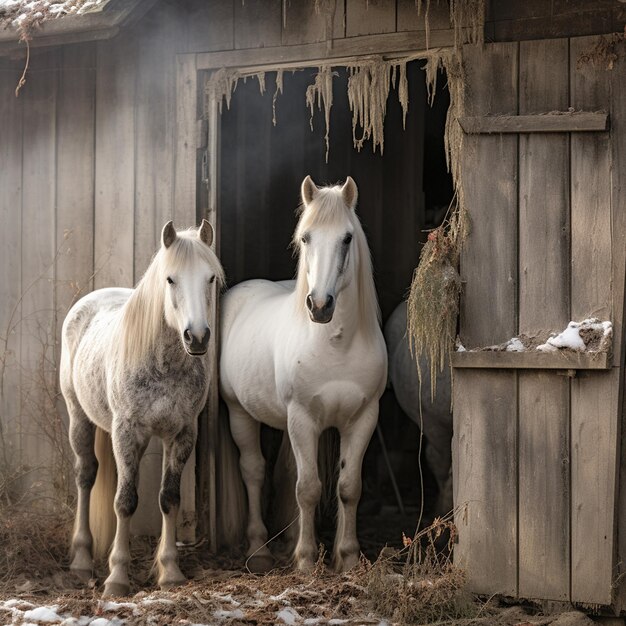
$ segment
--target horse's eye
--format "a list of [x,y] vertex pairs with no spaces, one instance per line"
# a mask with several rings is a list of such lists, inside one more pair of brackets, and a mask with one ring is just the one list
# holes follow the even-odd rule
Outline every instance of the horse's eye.
[[167,280],[167,283],[171,285],[175,283],[174,282],[172,278],[168,276],[166,280]]
[[214,275],[210,278],[209,282],[210,284],[214,283],[215,279],[215,275]]
[[351,243],[353,237],[352,234],[348,233],[345,237],[343,241],[344,244],[347,245]]
[[301,240],[303,244],[307,244],[308,242],[308,238],[307,236],[303,236],[301,239]]

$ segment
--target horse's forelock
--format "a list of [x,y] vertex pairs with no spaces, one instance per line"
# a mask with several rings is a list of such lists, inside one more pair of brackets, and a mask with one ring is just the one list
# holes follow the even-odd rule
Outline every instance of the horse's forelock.
[[[320,188],[314,200],[309,205],[302,205],[299,209],[299,221],[294,233],[293,244],[295,249],[299,251],[302,244],[301,238],[309,229],[321,226],[330,226],[344,224],[346,216],[354,228],[353,239],[356,250],[356,265],[359,302],[360,322],[365,325],[370,325],[372,330],[380,324],[380,312],[373,278],[370,252],[366,237],[360,222],[354,210],[345,204],[342,194],[342,187],[337,185]],[[305,300],[308,290],[306,275],[299,263],[296,285],[297,306],[308,317],[305,305]]]

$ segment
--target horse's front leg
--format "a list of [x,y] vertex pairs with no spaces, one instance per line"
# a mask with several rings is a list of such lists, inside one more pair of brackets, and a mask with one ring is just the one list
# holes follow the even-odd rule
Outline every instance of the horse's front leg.
[[128,594],[130,587],[128,575],[128,567],[130,560],[129,540],[130,536],[130,522],[138,504],[138,497],[137,488],[139,476],[139,464],[149,440],[149,436],[140,434],[127,423],[117,424],[114,418],[112,433],[113,452],[115,457],[118,475],[117,488],[114,505],[117,521],[116,532],[109,560],[110,573],[105,582],[104,596],[122,596]]
[[299,535],[294,555],[297,568],[303,571],[312,570],[317,556],[314,521],[315,511],[321,496],[322,486],[318,472],[318,448],[320,432],[317,426],[304,411],[297,408],[289,410],[288,423],[288,432],[292,445],[297,467],[296,497],[299,510],[300,520]]
[[362,484],[361,474],[363,457],[377,423],[379,407],[378,400],[369,404],[363,411],[359,418],[348,426],[340,430],[341,441],[340,447],[339,477],[337,486],[338,518],[337,531],[333,554],[333,565],[337,572],[347,571],[358,563],[360,549],[357,537],[356,520],[357,509],[361,494]]
[[158,576],[158,583],[162,590],[183,583],[187,580],[180,570],[178,564],[178,555],[176,545],[176,525],[180,502],[180,486],[181,476],[185,465],[193,449],[196,438],[196,429],[191,426],[187,426],[171,441],[164,441],[163,448],[163,471],[159,502],[162,515],[162,529],[159,547],[157,554]]

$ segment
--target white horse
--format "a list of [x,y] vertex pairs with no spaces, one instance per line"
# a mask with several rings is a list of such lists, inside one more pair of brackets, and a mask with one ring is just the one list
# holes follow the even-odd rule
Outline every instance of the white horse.
[[358,562],[359,548],[356,532],[356,512],[361,493],[361,469],[363,457],[378,418],[379,399],[386,385],[387,357],[379,320],[379,313],[368,245],[355,211],[358,189],[350,176],[344,185],[318,188],[307,175],[301,187],[303,207],[293,240],[299,254],[297,280],[277,283],[264,280],[245,281],[231,289],[222,300],[220,379],[221,393],[228,406],[232,434],[240,452],[240,466],[248,497],[248,527],[250,567],[263,570],[272,558],[266,543],[268,534],[261,515],[261,494],[265,465],[260,446],[260,422],[288,432],[297,466],[296,496],[300,525],[294,560],[300,570],[309,570],[317,558],[314,515],[322,489],[317,467],[319,434],[331,427],[337,427],[341,438],[338,486],[338,525],[333,554],[334,567],[341,572]]
[[[159,586],[166,588],[186,580],[178,567],[175,537],[176,521],[180,500],[180,476],[196,440],[197,417],[206,401],[210,374],[207,350],[210,334],[208,319],[215,280],[223,283],[223,269],[210,247],[214,235],[210,225],[205,219],[199,229],[177,232],[169,221],[162,230],[162,244],[136,289],[100,289],[82,298],[70,310],[63,324],[60,381],[70,418],[69,434],[76,461],[76,479],[78,494],[77,514],[71,548],[72,554],[71,569],[82,575],[90,575],[93,568],[91,549],[106,530],[103,516],[92,521],[93,539],[89,524],[90,495],[99,465],[93,450],[97,428],[110,433],[117,470],[117,486],[115,495],[116,533],[109,560],[110,574],[105,583],[104,595],[125,595],[129,590],[128,565],[130,560],[129,543],[130,519],[138,504],[137,488],[139,463],[152,434],[163,439],[163,470],[160,500],[163,523],[157,558]],[[95,489],[93,506],[97,506],[102,493]],[[107,480],[115,479],[115,473],[108,473]],[[97,442],[107,442],[99,435]]]
[[420,358],[422,378],[421,393],[416,362],[410,350],[407,335],[407,302],[402,302],[395,309],[385,325],[384,332],[389,358],[389,379],[399,404],[408,417],[418,425],[427,441],[426,452],[426,460],[437,482],[439,494],[434,513],[442,516],[453,509],[451,466],[452,417],[451,408],[451,382],[450,371],[447,367],[437,375],[435,399],[431,398],[431,373],[430,366],[425,357]]

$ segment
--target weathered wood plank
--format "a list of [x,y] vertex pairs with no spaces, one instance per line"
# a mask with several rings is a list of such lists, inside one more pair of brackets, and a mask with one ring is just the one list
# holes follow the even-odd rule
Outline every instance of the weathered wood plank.
[[610,369],[612,360],[610,355],[606,353],[593,354],[564,352],[554,353],[546,353],[534,351],[522,352],[490,351],[467,351],[465,352],[455,352],[452,356],[452,365],[456,368],[491,369],[518,369],[583,370],[587,369],[598,370]]
[[489,595],[496,593],[512,596],[517,595],[517,515],[516,496],[517,474],[516,406],[517,402],[515,374],[511,372],[492,372],[487,379],[484,372],[465,370],[455,375],[454,392],[453,479],[455,508],[462,508],[454,518],[460,535],[454,553],[456,563],[466,571],[468,578],[468,588],[474,592]]
[[[175,161],[174,170],[174,196],[173,217],[176,224],[192,225],[197,223],[196,206],[196,179],[198,99],[198,87],[195,55],[176,55],[176,122],[174,130]],[[194,450],[184,469],[181,479],[181,504],[178,527],[178,538],[183,541],[195,541],[196,515],[196,504],[195,500],[196,482],[195,478],[196,462]]]
[[[281,46],[259,49],[201,53],[197,55],[197,69],[218,69],[222,67],[235,67],[242,68],[254,66],[260,68],[275,69],[283,65],[315,65],[323,60],[332,59],[340,66],[342,59],[371,54],[373,49],[378,54],[387,55],[418,52],[426,49],[425,32],[410,31],[399,33],[390,33],[362,36],[345,39],[335,39],[330,42],[323,42],[292,46]],[[431,48],[450,46],[454,44],[454,34],[452,30],[438,30],[431,33],[430,44]],[[511,113],[507,110],[502,112]]]
[[21,74],[21,69],[0,71],[0,149],[0,221],[3,226],[0,230],[0,368],[0,425],[2,453],[2,462],[14,469],[19,460],[19,418],[21,413],[20,380],[20,330],[19,323],[22,318],[22,309],[20,301],[21,288],[22,224],[23,108],[24,98],[15,98],[14,90]]
[[[569,379],[544,373],[520,372],[519,377],[519,594],[523,597],[565,600],[569,597],[570,540],[569,517],[569,472],[563,470],[568,454],[569,413],[568,409]],[[530,334],[545,328],[563,328],[569,320],[569,137],[538,133],[519,137],[520,198],[519,253],[520,282],[519,301],[519,331]],[[520,43],[520,114],[530,114],[539,111],[568,109],[568,44],[567,40]]]
[[[461,265],[462,278],[465,282],[461,306],[461,341],[469,348],[500,343],[517,334],[516,290],[517,276],[516,249],[509,243],[517,240],[517,137],[485,137],[469,136],[464,139],[463,156],[463,187],[467,206],[472,219],[472,228],[462,256]],[[488,46],[485,52],[478,48],[468,46],[464,50],[464,63],[470,94],[466,105],[468,114],[478,115],[515,113],[517,109],[517,44],[498,44]],[[499,180],[498,186],[484,184],[488,180]]]
[[618,417],[622,431],[618,435],[618,441],[622,441],[619,470],[619,504],[617,521],[618,537],[618,558],[619,568],[616,574],[623,574],[618,589],[616,610],[626,610],[626,579],[623,575],[626,570],[626,533],[619,530],[626,528],[626,451],[626,438],[624,434],[624,390],[623,375],[626,352],[624,345],[626,335],[624,331],[624,292],[626,261],[626,195],[626,120],[626,60],[620,56],[609,75],[611,86],[611,115],[614,120],[611,131],[611,152],[612,166],[611,187],[613,292],[612,297],[612,317],[614,324],[614,333],[615,351],[619,350],[621,358],[616,360],[622,373],[618,401]]
[[340,38],[344,36],[344,0],[331,0],[320,4],[319,10],[316,10],[315,3],[303,2],[286,3],[283,7],[282,45],[294,45],[325,41],[329,39]]
[[[613,373],[582,376],[572,383],[571,429],[572,435],[572,600],[577,602],[609,604],[612,598],[615,557],[615,510],[617,481],[618,425],[618,402],[620,385],[624,385],[621,370],[615,369]],[[608,134],[571,136],[571,189],[572,319],[580,319],[592,315],[605,319],[610,319],[612,298],[611,149]],[[570,41],[571,93],[571,106],[591,109],[608,108],[610,100],[609,72],[599,72],[591,64],[577,68],[576,61],[582,51],[597,41],[596,37],[575,39]],[[625,268],[622,263],[620,276],[623,285]],[[619,360],[619,348],[616,344],[616,355]]]
[[132,287],[134,276],[133,248],[134,240],[134,141],[128,141],[134,134],[134,113],[135,79],[134,66],[127,61],[137,53],[133,44],[126,39],[113,42],[102,42],[97,45],[96,110],[95,217],[95,230],[94,263],[97,270],[94,280],[94,288],[119,286]]
[[[42,490],[46,495],[54,493],[55,466],[61,459],[54,454],[56,437],[65,437],[57,422],[56,407],[54,400],[56,387],[55,356],[55,335],[56,327],[54,293],[55,263],[56,120],[58,85],[58,71],[52,69],[38,72],[35,80],[29,81],[20,97],[24,98],[24,105],[21,277],[22,310],[19,331],[21,335],[21,367],[20,390],[21,395],[20,440],[22,460],[25,465],[37,470],[27,475],[22,486],[25,492]],[[54,52],[49,60],[52,64],[59,59]]]
[[469,134],[555,132],[575,132],[606,131],[608,127],[608,113],[580,112],[563,112],[533,115],[470,117],[463,117],[458,120],[465,133]]
[[426,20],[428,20],[430,31],[441,30],[445,30],[451,28],[449,4],[430,0],[430,2],[423,2],[420,14],[418,14],[415,0],[397,0],[397,32],[413,30],[414,31],[426,31]]
[[234,2],[234,33],[235,49],[261,48],[281,45],[282,15],[282,0],[257,0],[253,2]]
[[210,3],[192,3],[189,14],[183,18],[188,30],[185,42],[179,42],[180,46],[178,52],[203,52],[221,50],[230,50],[234,48],[234,4],[232,0],[217,0]]
[[519,596],[566,601],[569,597],[569,559],[570,541],[569,514],[570,497],[569,490],[569,468],[570,456],[568,420],[569,394],[568,380],[552,372],[532,371],[519,376],[519,461]]
[[571,428],[572,437],[571,450],[572,580],[572,601],[584,603],[609,605],[612,600],[615,575],[614,543],[616,530],[614,526],[616,478],[616,452],[619,448],[617,411],[620,385],[623,385],[622,368],[613,368],[608,372],[586,372],[571,382],[571,403],[572,407]]
[[[467,505],[467,511],[458,515],[459,542],[455,550],[455,560],[469,572],[469,589],[479,593],[517,595],[517,457],[516,453],[517,381],[515,372],[469,370],[457,370],[455,377],[453,464],[455,506]],[[461,339],[466,346],[489,345],[507,340],[517,333],[516,291],[517,273],[516,250],[508,242],[517,240],[517,137],[465,137],[463,149],[463,186],[467,208],[472,218],[472,230],[462,255],[461,264],[462,278],[465,282],[461,306]],[[489,45],[484,51],[476,47],[466,47],[463,61],[468,83],[467,113],[473,115],[517,113],[518,49],[517,44]],[[496,186],[484,184],[486,180],[502,181]]]
[[346,0],[346,37],[394,32],[396,29],[396,4],[395,0]]
[[59,85],[59,111],[57,131],[57,210],[56,239],[60,252],[56,267],[57,340],[60,340],[60,329],[66,313],[74,302],[93,289],[94,216],[95,96],[96,83],[95,70],[96,49],[94,44],[81,44],[63,48]]

